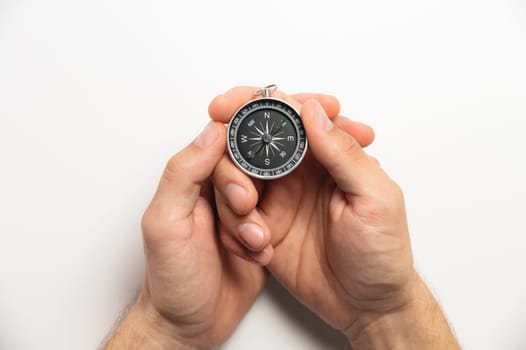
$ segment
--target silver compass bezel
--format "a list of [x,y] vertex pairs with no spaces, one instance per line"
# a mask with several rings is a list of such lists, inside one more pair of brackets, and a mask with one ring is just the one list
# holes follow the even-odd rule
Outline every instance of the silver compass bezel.
[[[261,97],[249,101],[236,110],[229,122],[227,128],[227,146],[230,157],[236,166],[249,176],[259,179],[266,180],[274,180],[286,176],[295,170],[303,160],[308,150],[308,139],[302,122],[300,113],[291,105],[283,100],[271,97]],[[295,128],[298,136],[296,143],[296,147],[293,154],[288,161],[281,166],[273,169],[263,169],[252,166],[250,167],[263,173],[276,170],[284,167],[291,162],[296,161],[291,168],[283,170],[281,174],[267,175],[254,173],[244,167],[236,158],[231,146],[231,137],[233,137],[233,141],[237,150],[237,134],[238,130],[237,126],[233,135],[231,136],[233,124],[243,109],[252,104],[269,100],[274,101],[287,107],[294,113],[301,124],[301,128],[297,125],[296,121],[283,110],[274,108],[267,106],[263,106],[257,109],[253,109],[240,118],[238,123],[240,126],[244,119],[260,109],[273,109],[284,114],[291,121]],[[297,160],[293,160],[300,151],[300,144],[304,138],[305,145],[302,152]],[[238,150],[237,153],[246,163],[251,164]],[[300,132],[303,128],[303,133]]]

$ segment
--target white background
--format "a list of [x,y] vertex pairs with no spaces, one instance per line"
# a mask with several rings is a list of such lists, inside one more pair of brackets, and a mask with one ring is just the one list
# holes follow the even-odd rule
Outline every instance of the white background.
[[[207,106],[212,97],[233,86],[276,83],[286,92],[321,91],[340,97],[344,114],[375,126],[377,138],[369,150],[405,190],[416,265],[440,301],[465,349],[526,349],[526,303],[526,203],[526,4],[525,0],[357,1],[260,1],[0,0],[0,349],[96,349],[121,310],[131,301],[142,278],[142,252],[139,222],[167,158],[193,139],[207,121]],[[293,300],[273,281],[223,349],[345,349],[343,340]]]

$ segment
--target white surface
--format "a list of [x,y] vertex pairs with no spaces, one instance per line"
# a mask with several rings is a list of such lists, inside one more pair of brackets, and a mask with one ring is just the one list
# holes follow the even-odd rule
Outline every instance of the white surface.
[[[142,1],[0,0],[0,349],[94,349],[109,330],[120,310],[131,300],[142,276],[142,253],[139,222],[167,158],[192,139],[207,121],[207,104],[213,96],[234,85],[278,83],[284,91],[317,90],[340,96],[344,113],[375,126],[378,138],[370,150],[405,190],[417,267],[435,292],[465,349],[525,349],[526,295],[525,221],[526,175],[526,3],[522,1],[274,1]],[[224,349],[334,349],[344,347],[340,339],[272,282]]]

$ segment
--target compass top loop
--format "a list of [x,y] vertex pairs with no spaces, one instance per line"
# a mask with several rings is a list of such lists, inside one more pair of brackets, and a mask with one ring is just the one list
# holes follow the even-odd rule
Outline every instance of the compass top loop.
[[276,84],[273,84],[266,86],[255,91],[254,95],[257,96],[261,96],[265,98],[271,97],[272,95],[277,89],[278,88]]

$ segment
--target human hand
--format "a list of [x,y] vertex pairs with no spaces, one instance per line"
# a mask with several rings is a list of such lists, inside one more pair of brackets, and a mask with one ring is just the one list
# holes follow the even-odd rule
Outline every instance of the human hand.
[[145,277],[140,296],[130,312],[106,347],[107,349],[134,348],[174,348],[205,349],[217,347],[228,338],[254,301],[266,281],[266,273],[262,268],[232,255],[218,245],[212,188],[208,179],[225,150],[226,129],[222,123],[211,122],[194,142],[170,159],[165,169],[154,198],[144,214],[142,223],[145,257]]
[[[369,198],[379,201],[387,188],[390,192],[397,189],[375,162],[367,157],[352,134],[365,146],[372,142],[374,135],[370,128],[338,116],[339,105],[330,110],[331,122],[325,111],[319,112],[320,106],[308,100],[303,107],[299,106],[309,141],[309,151],[302,163],[294,172],[283,178],[266,182],[249,178],[236,167],[226,155],[220,161],[213,175],[216,192],[217,207],[221,223],[221,238],[225,246],[237,255],[250,257],[265,251],[269,251],[264,260],[258,259],[259,264],[267,265],[270,272],[299,299],[334,327],[342,330],[352,324],[354,312],[348,310],[378,297],[377,292],[373,295],[369,294],[374,285],[364,285],[372,279],[367,276],[369,269],[363,271],[363,257],[370,253],[364,250],[371,246],[371,242],[361,239],[362,247],[355,247],[355,238],[364,235],[376,222],[357,220],[359,215],[364,218],[369,213],[362,213],[365,204],[370,211],[379,204]],[[227,122],[236,109],[252,97],[256,88],[236,88],[214,100],[209,109],[211,117],[216,121]],[[349,171],[354,165],[354,153],[359,153],[366,165],[375,171],[361,170],[367,182],[360,185],[355,191],[365,187],[376,192],[366,195],[359,192],[359,196],[343,192],[317,157],[329,163],[329,169],[337,169],[338,180],[349,190],[349,178],[341,171]],[[404,212],[391,215],[402,215],[402,220],[390,216],[383,218],[398,222],[397,226],[390,229],[407,240]],[[258,245],[255,238],[244,238],[246,227],[254,224],[260,227],[264,235]],[[321,129],[312,115],[316,110],[331,128],[330,132]],[[248,194],[244,198],[234,195],[227,187],[236,184],[245,189]],[[403,253],[403,258],[411,271],[410,250]],[[276,96],[294,104],[286,94]],[[350,249],[356,250],[360,254],[351,256]],[[360,169],[353,169],[353,180]],[[380,183],[385,188],[379,188],[372,180]],[[385,283],[384,276],[374,277]],[[376,259],[370,264],[378,264]]]
[[[370,128],[326,112],[316,101],[307,101],[301,108],[301,115],[309,141],[309,153],[295,171],[284,178],[267,182],[251,179],[239,170],[225,157],[219,162],[213,176],[216,189],[216,199],[221,225],[221,240],[229,250],[240,256],[255,256],[266,250],[265,259],[256,259],[260,264],[267,265],[268,270],[301,301],[333,327],[342,331],[352,340],[359,338],[364,329],[386,314],[407,308],[423,295],[424,288],[414,269],[402,192],[398,186],[382,169],[377,161],[367,155],[361,147],[372,142],[373,134]],[[209,108],[212,119],[225,123],[239,106],[251,99],[255,88],[237,88],[214,100]],[[228,191],[232,183],[241,186],[246,194],[241,196],[242,191]],[[252,227],[252,236],[246,239],[247,227]],[[257,240],[257,230],[264,236]],[[283,94],[277,98],[289,99]]]
[[[213,191],[210,181],[210,175],[224,154],[226,142],[225,125],[212,121],[199,137],[190,145],[176,155],[168,163],[154,197],[142,220],[146,264],[144,284],[139,298],[106,346],[106,349],[135,348],[213,348],[225,341],[248,310],[265,283],[268,272],[259,266],[250,263],[226,251],[217,241],[217,221],[215,216]],[[320,100],[329,109],[339,104],[334,98],[321,96]],[[255,255],[255,259],[264,259],[268,250]]]

